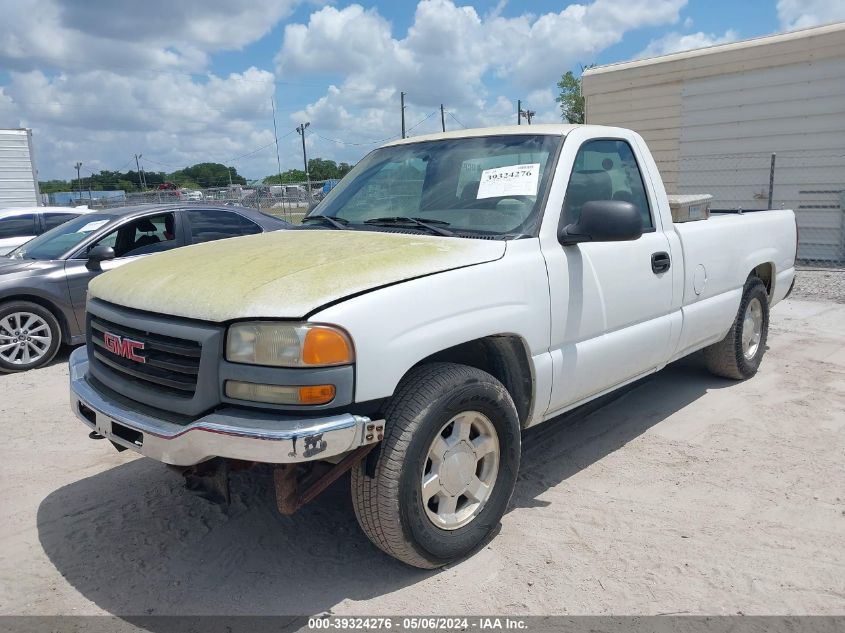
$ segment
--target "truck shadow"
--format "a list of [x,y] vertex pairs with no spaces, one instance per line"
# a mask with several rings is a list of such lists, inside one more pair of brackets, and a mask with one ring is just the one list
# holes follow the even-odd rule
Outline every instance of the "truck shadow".
[[[276,513],[271,476],[260,471],[238,472],[232,482],[232,504],[225,510],[201,499],[183,489],[181,476],[150,460],[138,459],[57,489],[40,504],[37,519],[40,542],[48,557],[65,579],[99,608],[119,616],[223,614],[227,615],[312,614],[327,612],[344,600],[361,601],[393,592],[439,573],[408,568],[378,551],[358,529],[348,491],[348,478],[342,479],[294,516],[284,517]],[[624,394],[598,408],[582,409],[526,432],[521,472],[510,510],[546,503],[536,500],[540,494],[612,452],[710,390],[734,383],[709,376],[696,362],[683,361],[625,390]]]

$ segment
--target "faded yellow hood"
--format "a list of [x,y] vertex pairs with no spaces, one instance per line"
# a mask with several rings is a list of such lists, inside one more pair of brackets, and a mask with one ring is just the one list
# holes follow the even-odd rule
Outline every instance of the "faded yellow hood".
[[503,256],[506,242],[456,238],[357,231],[289,230],[213,242],[174,250],[142,258],[99,276],[90,284],[90,296],[122,306],[159,313],[217,322],[245,318],[300,318],[324,304],[373,288],[429,274],[494,260]]

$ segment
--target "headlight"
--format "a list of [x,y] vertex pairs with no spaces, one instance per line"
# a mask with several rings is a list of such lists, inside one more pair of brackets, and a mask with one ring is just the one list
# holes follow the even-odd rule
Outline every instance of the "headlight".
[[339,329],[324,325],[293,324],[266,322],[244,322],[230,326],[227,337],[226,354],[227,361],[258,365],[288,367],[322,367],[349,364],[355,359],[351,341],[345,333]]

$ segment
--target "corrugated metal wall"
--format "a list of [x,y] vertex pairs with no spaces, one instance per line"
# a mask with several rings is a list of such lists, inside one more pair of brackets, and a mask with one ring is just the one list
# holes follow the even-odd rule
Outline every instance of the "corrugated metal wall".
[[771,154],[776,153],[774,174],[773,207],[795,209],[801,234],[799,257],[809,261],[845,261],[845,212],[839,206],[840,191],[845,189],[845,61],[844,57],[762,69],[685,82],[683,88],[680,144],[681,166],[678,185],[679,193],[691,193],[706,187],[721,207],[750,209],[766,208]]
[[845,23],[793,33],[586,71],[583,84],[588,123],[619,125],[637,130],[648,141],[670,193],[713,193],[715,207],[753,209],[767,207],[771,154],[776,152],[773,207],[795,209],[801,231],[800,258],[809,261],[845,263],[845,212],[841,203],[845,186]]
[[31,129],[0,129],[0,208],[12,206],[37,206],[39,202],[38,187],[33,162],[31,147]]
[[656,160],[668,192],[675,193],[678,180],[678,165],[680,145],[682,82],[671,83],[628,88],[624,90],[603,95],[588,102],[587,122],[592,123],[614,125],[633,129],[640,133],[647,142]]

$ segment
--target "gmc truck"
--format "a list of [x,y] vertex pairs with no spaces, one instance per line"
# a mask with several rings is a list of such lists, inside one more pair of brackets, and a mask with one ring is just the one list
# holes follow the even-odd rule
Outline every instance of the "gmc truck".
[[298,229],[198,245],[151,256],[98,277],[91,283],[87,307],[87,345],[70,356],[71,407],[93,436],[183,470],[190,487],[225,500],[228,469],[257,466],[273,470],[278,509],[291,513],[349,470],[356,517],[367,536],[383,551],[415,567],[435,568],[469,555],[489,538],[505,512],[517,478],[522,431],[641,378],[698,349],[714,374],[739,381],[754,376],[765,353],[770,309],[791,291],[798,233],[792,210],[715,214],[698,221],[673,223],[666,191],[644,140],[631,130],[601,126],[535,125],[457,131],[392,142],[368,154],[313,210]]

